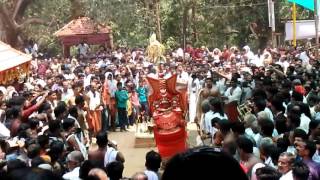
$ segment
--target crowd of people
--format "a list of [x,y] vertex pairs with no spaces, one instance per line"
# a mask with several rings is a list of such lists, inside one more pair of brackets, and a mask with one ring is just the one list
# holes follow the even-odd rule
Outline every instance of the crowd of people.
[[[31,63],[30,73],[22,83],[16,79],[10,85],[0,86],[0,177],[11,179],[109,179],[113,180],[122,179],[125,157],[118,149],[116,143],[108,139],[107,132],[118,131],[125,132],[139,122],[151,123],[152,116],[148,106],[148,96],[151,90],[146,80],[146,76],[167,78],[175,74],[179,75],[177,81],[188,86],[189,109],[185,117],[186,121],[197,124],[200,132],[196,142],[199,147],[177,155],[167,162],[162,177],[159,172],[162,160],[157,152],[151,151],[146,154],[146,169],[133,175],[131,179],[147,179],[151,180],[164,179],[190,179],[193,173],[200,173],[199,177],[229,177],[229,179],[279,179],[284,180],[297,179],[302,180],[306,179],[315,180],[320,179],[320,124],[319,69],[320,63],[306,47],[290,48],[267,48],[254,54],[248,45],[242,48],[224,46],[222,50],[216,49],[210,50],[205,47],[193,48],[189,43],[185,49],[179,48],[173,51],[168,51],[164,59],[157,64],[151,64],[143,48],[119,48],[111,50],[101,46],[96,52],[83,42],[78,47],[78,55],[69,58],[49,57],[38,52],[38,46],[30,45],[26,48],[34,57]],[[247,112],[234,119],[225,107],[233,103],[241,107],[246,107]],[[211,167],[218,172],[212,174]]]

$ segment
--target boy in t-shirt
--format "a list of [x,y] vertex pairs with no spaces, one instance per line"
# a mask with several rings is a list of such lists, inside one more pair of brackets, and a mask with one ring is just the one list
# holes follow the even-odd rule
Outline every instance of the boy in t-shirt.
[[126,130],[125,126],[126,126],[128,122],[127,111],[127,102],[129,98],[127,90],[123,87],[121,82],[118,82],[117,85],[117,90],[115,93],[116,102],[117,106],[118,114],[119,123],[121,132]]

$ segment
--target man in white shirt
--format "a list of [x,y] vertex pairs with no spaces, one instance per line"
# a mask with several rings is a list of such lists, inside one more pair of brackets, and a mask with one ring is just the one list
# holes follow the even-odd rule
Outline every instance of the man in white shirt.
[[256,66],[257,67],[262,67],[263,65],[263,60],[262,55],[258,56],[260,55],[257,55],[253,58],[255,59],[250,62],[250,63]]
[[160,154],[152,150],[153,151],[149,151],[146,155],[146,160],[145,165],[147,169],[143,172],[148,176],[148,180],[158,180],[160,179],[158,173],[159,167],[160,169],[162,159],[161,158]]
[[[320,152],[318,148],[312,158],[312,160],[319,164],[320,164]],[[316,145],[319,146],[319,143]]]
[[[0,139],[6,139],[10,138],[10,130],[8,129],[7,128],[1,121],[0,123]],[[1,113],[0,115],[1,117]]]
[[273,117],[274,119],[272,111],[267,107],[264,109],[264,111],[267,115],[270,120],[273,121],[274,121]]
[[254,138],[256,134],[252,128],[254,126],[254,122],[258,121],[257,120],[256,116],[252,114],[246,114],[244,117],[244,125],[246,129],[245,130],[245,135],[251,139],[255,139]]
[[184,53],[184,52],[182,48],[178,48],[176,51],[177,58],[178,57],[183,57]]
[[120,47],[115,53],[114,51],[114,55],[119,61],[123,56],[123,52],[122,54]]
[[91,79],[93,75],[92,75],[90,71],[90,67],[88,66],[86,66],[85,69],[85,73],[84,80],[83,85],[84,83],[84,88],[85,88],[91,84]]
[[89,109],[93,111],[97,109],[101,104],[101,94],[97,91],[95,90],[97,89],[93,89],[87,93],[87,95],[89,98]]
[[81,152],[79,151],[73,151],[69,153],[66,159],[67,163],[67,167],[69,170],[69,172],[64,174],[63,177],[63,179],[68,180],[80,180],[79,176],[79,172],[81,164],[84,160],[84,158]]
[[204,115],[203,127],[203,131],[207,134],[211,133],[213,131],[213,127],[212,126],[211,121],[214,117],[214,112],[211,110],[207,112]]
[[184,71],[183,67],[180,65],[178,65],[177,70],[177,76],[178,74],[177,81],[178,83],[187,84],[189,79],[189,77],[188,73]]
[[265,116],[273,122],[274,121],[273,116],[273,115],[272,111],[268,108],[266,103],[267,103],[265,99],[261,98],[259,98],[254,100],[254,111],[258,116],[259,114]]
[[87,52],[88,54],[90,47],[89,49],[89,45],[83,42],[81,42],[78,46],[78,51],[79,55],[87,56]]
[[303,60],[302,61],[302,66],[305,67],[309,64],[310,59],[309,56],[308,56],[306,51],[302,51],[299,56],[299,59]]
[[308,134],[309,132],[309,124],[311,120],[310,118],[303,113],[302,113],[300,117],[301,123],[300,122],[300,126],[299,128],[303,130]]
[[235,102],[239,103],[241,97],[242,91],[240,87],[238,85],[238,81],[236,79],[232,79],[230,82],[230,86],[226,91],[224,94],[224,95],[227,100],[227,102],[225,103]]
[[282,55],[279,60],[279,61],[275,63],[278,64],[283,68],[284,72],[285,74],[287,70],[287,69],[290,65],[288,61],[287,60],[287,59],[285,55]]
[[283,176],[279,179],[282,180],[293,180],[292,170],[292,166],[294,162],[295,158],[293,154],[287,152],[283,152],[279,157],[278,162],[278,170],[282,175]]
[[61,100],[67,102],[71,99],[74,95],[73,89],[70,87],[69,86],[69,82],[66,80],[64,80],[62,84],[63,85],[61,97]]
[[216,82],[216,86],[218,89],[220,93],[220,94],[224,94],[224,93],[226,89],[225,81],[226,83],[227,79],[225,78],[219,78]]

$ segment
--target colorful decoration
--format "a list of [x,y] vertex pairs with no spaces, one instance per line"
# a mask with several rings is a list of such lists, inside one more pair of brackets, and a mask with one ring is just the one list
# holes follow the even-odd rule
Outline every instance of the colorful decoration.
[[185,151],[187,147],[186,140],[187,134],[185,129],[186,125],[184,118],[185,111],[187,111],[186,100],[187,95],[185,90],[177,90],[176,85],[177,75],[173,75],[171,78],[167,79],[160,78],[156,79],[149,77],[147,79],[152,89],[152,94],[148,97],[149,104],[153,119],[155,123],[154,130],[154,135],[155,139],[160,155],[164,158],[169,158],[177,153]]
[[157,42],[156,35],[154,34],[152,34],[149,40],[149,46],[147,48],[147,57],[149,58],[150,62],[155,63],[159,63],[161,60],[162,58],[164,61],[165,57],[163,56],[165,52],[165,48],[158,40]]
[[0,72],[0,84],[9,84],[14,80],[24,78],[28,76],[30,68],[30,63],[28,62],[23,64],[22,64],[16,67],[11,68]]

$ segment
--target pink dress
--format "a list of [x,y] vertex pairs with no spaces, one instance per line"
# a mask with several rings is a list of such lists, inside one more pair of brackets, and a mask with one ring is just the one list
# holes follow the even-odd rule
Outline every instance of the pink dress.
[[140,106],[138,95],[136,92],[133,92],[131,95],[131,96],[130,100],[133,105],[133,106],[138,107],[136,106]]

